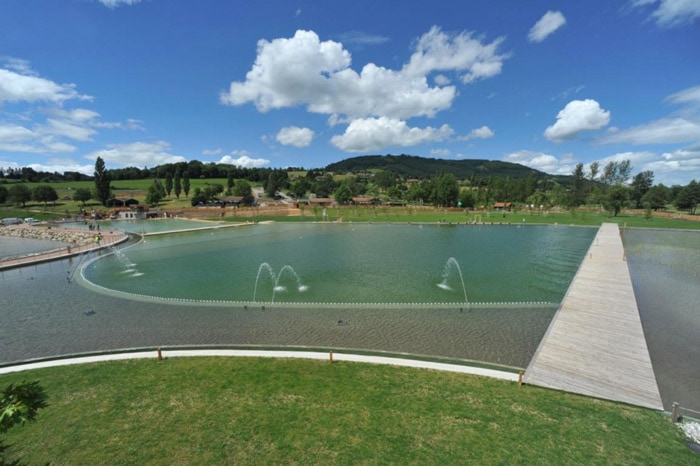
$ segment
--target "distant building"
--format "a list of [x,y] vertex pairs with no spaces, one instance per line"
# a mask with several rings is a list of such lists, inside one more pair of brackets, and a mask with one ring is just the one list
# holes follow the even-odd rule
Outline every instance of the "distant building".
[[332,205],[334,203],[334,199],[332,198],[309,198],[308,200],[308,204],[312,206],[325,207]]
[[493,210],[498,211],[509,211],[512,209],[512,205],[514,205],[510,202],[497,202],[493,204]]
[[376,197],[353,197],[352,200],[353,204],[358,205],[377,205],[381,203],[380,199]]

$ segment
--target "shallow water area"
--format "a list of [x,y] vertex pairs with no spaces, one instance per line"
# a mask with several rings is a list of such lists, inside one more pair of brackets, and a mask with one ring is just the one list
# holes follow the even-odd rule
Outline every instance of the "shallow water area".
[[531,358],[555,311],[555,307],[461,309],[457,308],[387,308],[287,307],[283,305],[249,306],[206,306],[196,303],[173,305],[165,301],[149,302],[98,293],[65,278],[75,263],[64,260],[3,272],[0,281],[0,294],[8,296],[7,307],[0,315],[0,363],[88,352],[147,347],[189,345],[239,345],[307,347],[382,351],[473,360],[524,368]]
[[64,222],[57,225],[61,227],[66,228],[88,229],[91,227],[98,227],[102,230],[108,230],[113,229],[138,234],[158,232],[173,231],[201,228],[209,228],[213,226],[222,224],[221,222],[201,221],[182,219],[168,218],[170,219],[137,219],[88,221],[80,222]]
[[670,409],[673,402],[698,412],[692,416],[700,418],[700,306],[700,231],[682,231],[627,229],[622,235],[635,294],[654,370],[665,408]]
[[68,246],[71,243],[47,240],[42,240],[30,238],[24,238],[0,236],[0,260],[4,259],[24,256],[53,250]]

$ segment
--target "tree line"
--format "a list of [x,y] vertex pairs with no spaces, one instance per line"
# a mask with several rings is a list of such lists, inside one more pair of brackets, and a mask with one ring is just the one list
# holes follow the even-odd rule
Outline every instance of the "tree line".
[[[73,194],[73,200],[85,203],[92,198],[106,206],[116,205],[110,183],[115,180],[153,178],[147,192],[146,203],[152,206],[173,195],[178,199],[184,195],[193,206],[210,204],[223,196],[240,196],[242,205],[253,205],[252,185],[262,185],[267,196],[274,197],[283,192],[297,199],[308,197],[331,198],[343,205],[358,197],[376,198],[386,202],[470,208],[489,207],[497,201],[546,210],[555,206],[572,209],[585,205],[599,205],[616,215],[625,207],[655,211],[671,205],[694,215],[700,200],[700,187],[695,179],[685,186],[654,184],[654,172],[642,171],[633,176],[630,161],[610,162],[603,167],[593,161],[586,171],[580,162],[569,177],[549,176],[530,170],[526,176],[517,177],[473,175],[460,179],[450,172],[409,179],[393,171],[373,170],[340,174],[321,169],[307,170],[303,176],[290,177],[290,169],[246,168],[225,164],[204,163],[196,161],[167,164],[152,168],[106,169],[104,161],[98,157],[93,177],[96,189],[78,188]],[[40,185],[31,190],[20,183],[13,183],[9,189],[0,184],[0,203],[24,204],[32,200],[39,202],[55,202],[58,197],[52,186]],[[226,179],[226,185],[215,183],[196,188],[190,197],[191,178],[204,179]],[[34,177],[48,174],[27,170],[11,169],[12,176],[26,175]],[[63,176],[76,177],[68,171]],[[7,169],[0,173],[7,178]]]

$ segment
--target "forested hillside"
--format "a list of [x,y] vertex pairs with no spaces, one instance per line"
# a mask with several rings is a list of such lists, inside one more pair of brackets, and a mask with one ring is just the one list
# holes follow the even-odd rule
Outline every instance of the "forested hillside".
[[326,166],[326,170],[336,173],[345,173],[349,172],[358,173],[376,170],[382,170],[391,172],[405,178],[418,178],[422,179],[447,173],[452,173],[458,179],[480,179],[492,177],[512,178],[543,177],[555,177],[560,183],[568,177],[556,177],[522,165],[508,162],[477,159],[454,160],[438,159],[407,155],[369,155],[346,159]]

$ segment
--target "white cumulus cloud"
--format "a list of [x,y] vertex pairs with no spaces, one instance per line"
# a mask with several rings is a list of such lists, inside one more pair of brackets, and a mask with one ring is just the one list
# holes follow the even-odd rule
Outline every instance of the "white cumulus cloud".
[[218,163],[225,164],[229,164],[244,168],[259,168],[268,165],[270,161],[263,158],[253,158],[245,151],[233,151],[231,155],[226,155],[221,158]]
[[300,148],[307,147],[310,145],[314,137],[314,131],[308,128],[302,128],[295,126],[290,126],[281,129],[276,136],[277,141],[284,145],[289,145]]
[[92,96],[82,95],[77,92],[74,84],[58,84],[50,80],[29,74],[23,74],[7,69],[0,69],[0,106],[4,103],[24,102],[28,103],[43,102],[47,102],[59,104],[72,99],[91,100]]
[[[428,75],[433,72],[455,72],[465,83],[499,74],[506,56],[497,53],[503,38],[485,44],[468,33],[450,35],[435,27],[420,38],[408,63],[397,71],[371,63],[365,64],[359,72],[351,68],[351,55],[338,41],[322,41],[314,31],[298,30],[293,37],[259,41],[255,61],[245,80],[232,82],[228,91],[220,93],[220,102],[232,106],[253,103],[260,112],[287,107],[304,106],[311,112],[334,116],[333,121],[344,120],[339,114],[351,119],[371,117],[385,117],[395,119],[405,119],[418,116],[433,116],[438,112],[450,107],[457,93],[455,86],[429,86]],[[440,78],[439,82],[445,83],[446,79]]]
[[590,99],[584,100],[574,100],[568,103],[558,114],[555,124],[547,128],[544,133],[545,137],[552,141],[560,141],[574,139],[580,132],[588,130],[597,130],[602,128],[608,124],[610,120],[610,112],[602,109],[597,101]]
[[448,34],[436,26],[433,26],[430,31],[422,36],[417,43],[415,51],[401,71],[406,74],[419,77],[426,76],[433,71],[455,71],[460,75],[460,79],[465,83],[494,76],[501,72],[503,61],[508,58],[509,54],[498,54],[498,48],[505,39],[501,37],[488,44],[484,44],[470,32],[465,32],[455,35]]
[[571,174],[575,165],[570,157],[564,157],[560,159],[550,154],[536,151],[524,150],[520,150],[506,155],[502,158],[506,162],[516,163],[547,173],[552,174],[567,175]]
[[489,139],[495,135],[494,131],[490,128],[485,125],[484,126],[474,129],[467,135],[459,138],[459,140],[482,139]]
[[115,144],[107,146],[107,148],[85,155],[85,159],[96,160],[99,156],[108,164],[114,166],[135,166],[139,167],[148,166],[154,166],[171,163],[183,162],[187,160],[183,157],[169,153],[170,149],[170,145],[164,141],[159,141],[155,142],[138,142],[123,144]]
[[563,14],[558,11],[547,11],[542,17],[531,29],[528,35],[528,40],[531,42],[541,42],[565,24],[566,20]]
[[428,127],[424,128],[409,127],[405,121],[383,117],[377,118],[358,119],[351,122],[344,134],[331,137],[331,143],[340,149],[351,152],[360,152],[380,150],[389,146],[407,147],[431,141],[440,141],[452,135],[453,131],[447,124],[443,125],[439,128]]

